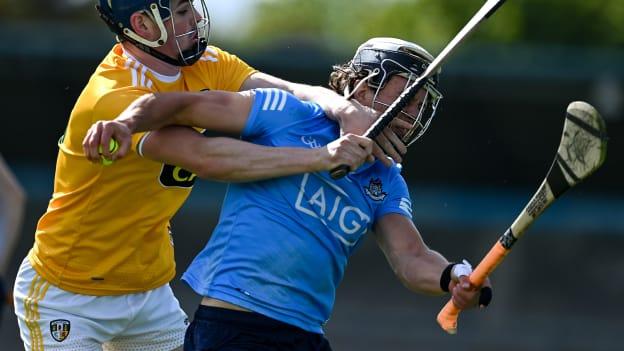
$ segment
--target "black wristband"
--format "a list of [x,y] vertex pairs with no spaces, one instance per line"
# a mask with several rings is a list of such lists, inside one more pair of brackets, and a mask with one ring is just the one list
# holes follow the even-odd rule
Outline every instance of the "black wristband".
[[441,290],[445,292],[449,292],[449,284],[451,280],[451,273],[452,269],[457,263],[452,262],[443,271],[440,278],[440,286]]
[[479,302],[479,306],[487,307],[490,303],[492,299],[493,295],[492,289],[491,288],[486,286],[487,287],[482,287],[480,291]]

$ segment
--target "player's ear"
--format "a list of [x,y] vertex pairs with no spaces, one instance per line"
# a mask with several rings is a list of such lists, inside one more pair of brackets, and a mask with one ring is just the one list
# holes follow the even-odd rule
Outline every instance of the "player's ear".
[[356,90],[353,92],[352,97],[356,99],[357,101],[366,106],[370,106],[371,100],[372,99],[371,90],[368,86],[367,84],[359,84],[358,85],[359,81],[355,83]]
[[150,40],[155,40],[160,36],[159,29],[149,16],[144,12],[139,11],[132,14],[130,18],[130,22],[131,26],[135,33],[144,38]]

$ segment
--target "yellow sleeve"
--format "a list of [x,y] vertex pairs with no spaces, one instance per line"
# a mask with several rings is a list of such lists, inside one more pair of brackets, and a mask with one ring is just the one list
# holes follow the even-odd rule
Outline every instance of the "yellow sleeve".
[[218,64],[209,64],[208,68],[211,72],[208,73],[217,79],[215,82],[216,88],[213,90],[239,91],[243,83],[249,76],[257,71],[235,55],[229,53],[216,47],[209,47],[208,51],[214,54]]
[[[93,120],[92,124],[99,120],[112,120],[118,116],[133,102],[141,96],[152,92],[145,90],[130,89],[116,92],[112,92],[103,96],[98,101],[94,109],[94,117],[102,117]],[[136,147],[144,132],[133,134],[132,139],[131,150],[136,152]]]
[[[89,128],[96,122],[102,120],[110,120],[114,119],[139,97],[151,91],[130,88],[114,90],[92,100],[91,104],[81,100],[88,99],[88,97],[81,97],[77,103],[71,116],[64,136],[59,141],[59,148],[65,153],[76,156],[85,156],[82,147],[82,142]],[[138,133],[133,135],[132,150],[136,151],[136,146],[143,133]]]

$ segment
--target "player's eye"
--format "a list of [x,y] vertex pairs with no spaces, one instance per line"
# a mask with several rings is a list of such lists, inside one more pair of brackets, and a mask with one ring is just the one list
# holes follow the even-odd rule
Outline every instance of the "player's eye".
[[191,7],[186,3],[182,4],[180,5],[182,6],[177,7],[176,11],[176,15],[180,15],[181,16],[185,15],[189,13]]

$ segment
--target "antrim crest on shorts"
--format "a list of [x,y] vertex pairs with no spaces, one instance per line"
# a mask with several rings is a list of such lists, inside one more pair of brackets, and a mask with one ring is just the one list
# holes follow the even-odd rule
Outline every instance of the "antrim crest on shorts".
[[380,201],[384,200],[387,194],[387,193],[383,191],[382,187],[382,183],[380,179],[378,178],[372,178],[370,181],[368,186],[364,188],[365,192],[372,200],[376,201]]
[[51,335],[55,341],[60,342],[64,341],[68,336],[70,332],[70,328],[71,326],[70,321],[62,319],[58,319],[50,322],[50,331]]

